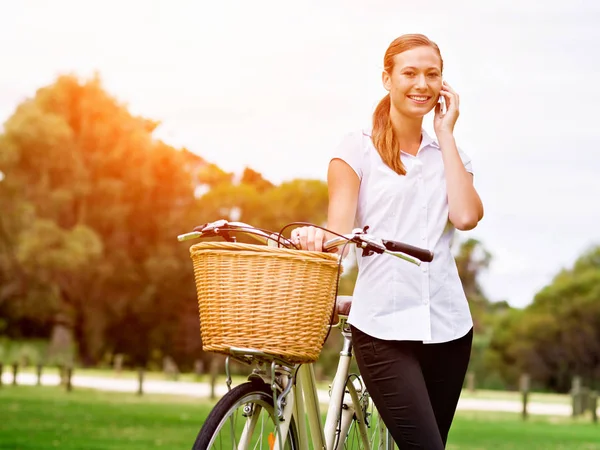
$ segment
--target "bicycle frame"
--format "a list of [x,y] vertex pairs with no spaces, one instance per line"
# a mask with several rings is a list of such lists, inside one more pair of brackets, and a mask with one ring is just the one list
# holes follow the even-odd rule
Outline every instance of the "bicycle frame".
[[[338,367],[331,389],[331,397],[327,413],[325,427],[322,424],[322,418],[314,368],[313,364],[301,365],[297,370],[295,386],[291,389],[285,400],[285,405],[282,412],[283,418],[279,424],[278,440],[272,450],[281,450],[286,442],[281,442],[281,436],[287,436],[291,420],[295,421],[298,434],[299,450],[309,450],[309,438],[312,443],[312,448],[322,450],[334,450],[337,420],[341,409],[343,414],[349,416],[350,421],[354,412],[361,416],[363,411],[355,411],[356,407],[353,401],[347,402],[348,408],[342,410],[342,400],[344,396],[351,358],[350,352],[345,351],[348,346],[345,340]],[[352,399],[358,401],[358,396],[354,395]],[[343,446],[343,437],[338,440]],[[306,425],[307,421],[309,430]]]
[[[271,450],[280,450],[284,448],[283,436],[288,436],[290,424],[294,422],[298,436],[299,450],[309,450],[309,435],[313,450],[338,450],[343,448],[350,425],[355,419],[364,449],[371,449],[367,429],[366,405],[363,409],[363,402],[368,399],[362,385],[358,390],[348,375],[352,358],[352,342],[346,316],[340,316],[340,326],[344,341],[335,376],[331,386],[329,406],[323,428],[314,368],[312,364],[291,367],[287,362],[254,349],[230,348],[231,354],[234,358],[246,363],[258,362],[262,364],[271,362],[270,374],[261,369],[254,372],[252,376],[258,376],[273,389],[276,429],[275,441],[270,444]],[[327,252],[350,243],[363,250],[363,257],[376,253],[385,253],[417,265],[422,261],[431,261],[434,255],[428,250],[393,241],[384,241],[366,233],[368,226],[363,229],[354,229],[351,234],[339,235],[324,244]],[[239,232],[248,234],[262,243],[299,249],[294,243],[278,234],[272,234],[243,223],[221,220],[198,227],[196,231],[178,236],[179,241],[204,237],[220,236],[232,240],[226,232]],[[377,450],[394,450],[394,444],[387,429],[383,426],[377,428],[379,434]],[[255,419],[246,421],[237,450],[247,450],[247,442],[256,424]],[[227,363],[228,387],[232,386]],[[275,373],[279,367],[279,376]]]
[[[360,397],[362,389],[357,389],[349,378],[349,371],[352,358],[352,343],[345,316],[340,316],[340,326],[344,340],[335,376],[332,383],[330,399],[325,423],[323,427],[314,367],[312,363],[299,366],[287,380],[289,384],[282,386],[284,398],[281,409],[276,408],[276,414],[279,418],[278,430],[272,450],[282,450],[286,444],[282,440],[282,436],[287,436],[290,425],[294,421],[298,435],[299,450],[338,450],[343,448],[345,439],[352,421],[355,416],[364,449],[371,450],[371,444],[368,435],[367,424]],[[393,441],[385,428],[381,428],[377,431],[381,433],[378,450],[393,450]],[[242,435],[239,450],[246,450],[244,443],[244,435],[250,434],[255,424],[248,422]],[[274,381],[267,375],[265,381],[273,385]],[[309,439],[313,446],[309,448]],[[244,353],[249,354],[247,348]],[[339,427],[338,420],[341,416]]]

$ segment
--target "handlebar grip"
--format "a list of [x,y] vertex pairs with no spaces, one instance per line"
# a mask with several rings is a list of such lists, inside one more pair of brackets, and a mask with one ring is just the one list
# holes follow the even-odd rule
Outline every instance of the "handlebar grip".
[[434,259],[434,254],[429,250],[417,247],[407,244],[400,242],[389,240],[381,240],[387,250],[392,251],[396,251],[401,252],[414,257],[418,259],[423,262],[430,262]]

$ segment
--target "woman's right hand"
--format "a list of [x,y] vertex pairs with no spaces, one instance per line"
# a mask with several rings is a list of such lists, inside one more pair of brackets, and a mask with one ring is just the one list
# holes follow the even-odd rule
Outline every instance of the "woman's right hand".
[[291,240],[294,244],[299,245],[302,250],[317,251],[323,251],[323,245],[326,239],[326,235],[323,229],[311,226],[306,226],[302,227],[296,228],[291,232]]

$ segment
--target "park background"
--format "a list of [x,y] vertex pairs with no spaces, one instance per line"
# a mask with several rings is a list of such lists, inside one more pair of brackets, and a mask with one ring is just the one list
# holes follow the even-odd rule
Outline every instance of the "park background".
[[[157,436],[188,425],[182,449],[201,425],[205,410],[179,397],[138,398],[106,393],[49,391],[9,385],[14,363],[23,376],[41,366],[48,376],[61,370],[110,378],[135,377],[142,368],[146,376],[203,381],[222,366],[222,359],[201,351],[196,298],[188,245],[177,242],[176,236],[212,219],[233,218],[275,231],[292,221],[325,222],[327,199],[325,176],[328,155],[346,132],[369,125],[370,113],[384,93],[380,80],[382,54],[391,40],[404,32],[423,32],[439,44],[445,61],[445,77],[461,96],[461,114],[456,131],[458,143],[473,159],[476,186],[485,203],[486,217],[474,231],[457,233],[454,252],[474,317],[476,333],[467,395],[493,396],[520,390],[525,376],[532,391],[552,395],[555,402],[571,405],[573,386],[588,393],[600,387],[600,267],[598,122],[599,90],[594,87],[600,71],[597,55],[599,5],[593,2],[476,1],[409,3],[391,1],[271,2],[151,2],[39,1],[3,2],[0,15],[3,69],[0,73],[0,328],[0,357],[6,382],[1,395],[0,448],[46,448],[35,435],[66,448],[94,448],[89,444],[68,444],[76,428],[97,439],[97,448],[124,448],[124,429],[133,449],[150,442],[174,449],[177,444]],[[542,437],[554,430],[569,430],[555,448],[600,448],[600,428],[593,428],[589,410],[580,416],[530,420],[501,415],[459,415],[458,448],[497,448],[503,440],[546,448]],[[323,380],[330,374],[339,343],[332,334],[317,367]],[[134,406],[131,415],[103,424],[106,408],[125,411]],[[156,401],[156,413],[136,426],[130,422],[139,410],[150,411]],[[351,293],[355,271],[349,268],[342,279],[341,291]],[[90,425],[77,412],[79,407],[91,414]],[[424,126],[433,134],[430,117]]]

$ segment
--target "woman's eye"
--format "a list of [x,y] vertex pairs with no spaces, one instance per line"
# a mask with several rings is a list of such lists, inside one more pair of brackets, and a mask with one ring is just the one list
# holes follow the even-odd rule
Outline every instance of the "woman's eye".
[[415,73],[413,72],[405,72],[404,74],[406,75],[404,76],[413,77],[415,76]]
[[432,79],[435,79],[439,77],[440,75],[436,73],[432,73],[428,74],[428,77]]

